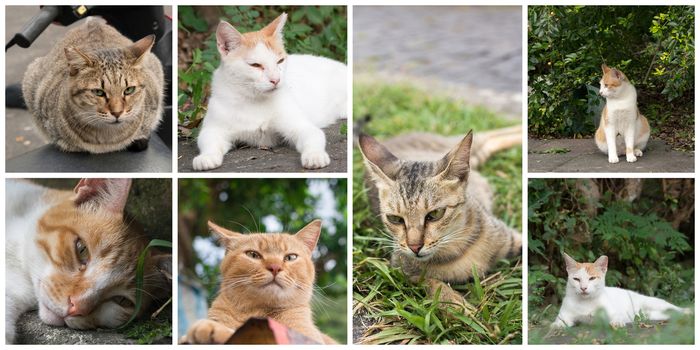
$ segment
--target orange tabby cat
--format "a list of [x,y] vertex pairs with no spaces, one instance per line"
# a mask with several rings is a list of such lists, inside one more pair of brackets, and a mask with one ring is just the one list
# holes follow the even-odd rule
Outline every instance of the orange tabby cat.
[[[54,326],[67,326],[74,329],[115,328],[127,321],[134,312],[136,258],[146,245],[147,239],[132,221],[125,219],[124,210],[131,183],[130,179],[82,179],[73,191],[52,190],[29,182],[8,180],[6,190],[6,340],[9,343],[28,341],[32,339],[16,339],[16,322],[25,311],[37,309],[42,322]],[[168,299],[170,284],[159,271],[169,263],[170,255],[151,254],[145,265],[143,303],[139,313],[145,312],[155,299]]]
[[259,317],[269,317],[319,343],[336,344],[334,340],[320,332],[313,322],[310,304],[315,276],[315,271],[311,256],[321,232],[321,220],[315,220],[295,234],[242,234],[230,231],[209,221],[209,228],[226,248],[226,254],[221,264],[222,283],[219,294],[209,310],[208,319],[199,320],[192,325],[181,341],[189,344],[225,343],[239,326],[250,318]]

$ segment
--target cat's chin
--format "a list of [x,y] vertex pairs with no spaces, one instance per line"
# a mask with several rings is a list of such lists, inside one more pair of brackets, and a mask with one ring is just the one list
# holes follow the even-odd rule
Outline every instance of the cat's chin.
[[54,326],[64,326],[65,322],[64,318],[55,313],[42,303],[39,303],[39,316],[42,321],[46,324]]

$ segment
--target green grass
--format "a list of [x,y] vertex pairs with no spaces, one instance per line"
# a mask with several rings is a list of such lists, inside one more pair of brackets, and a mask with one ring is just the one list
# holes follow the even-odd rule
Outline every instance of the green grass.
[[659,322],[637,319],[634,323],[621,328],[612,328],[603,316],[598,317],[595,322],[589,325],[579,325],[558,331],[548,335],[550,322],[555,318],[558,311],[558,306],[552,305],[544,309],[531,309],[529,332],[529,344],[694,344],[694,315],[675,314],[668,322]]
[[[353,258],[353,316],[361,318],[371,325],[356,342],[371,344],[401,343],[406,344],[477,344],[522,343],[522,270],[520,261],[500,261],[495,269],[482,280],[474,280],[462,285],[453,285],[454,289],[463,293],[466,300],[475,310],[468,314],[455,310],[443,311],[438,302],[421,287],[410,283],[400,270],[391,267],[388,260],[390,251],[388,239],[382,234],[382,224],[370,212],[363,180],[364,170],[359,153],[355,150],[353,178],[354,233]],[[362,131],[379,138],[411,131],[425,131],[448,135],[464,134],[471,129],[479,131],[508,126],[513,124],[482,108],[475,108],[446,97],[430,96],[411,86],[371,84],[354,85],[354,113],[358,118],[369,113],[373,118]],[[495,214],[513,227],[521,228],[522,187],[521,182],[521,148],[514,148],[494,155],[479,171],[487,177],[496,191]]]

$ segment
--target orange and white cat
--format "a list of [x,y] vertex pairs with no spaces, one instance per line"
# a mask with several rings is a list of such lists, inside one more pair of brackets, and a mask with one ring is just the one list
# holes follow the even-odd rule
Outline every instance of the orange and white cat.
[[221,55],[221,65],[213,72],[211,93],[205,118],[197,141],[200,153],[193,161],[193,168],[198,171],[216,168],[222,165],[224,155],[234,146],[239,143],[261,148],[270,148],[281,142],[286,142],[294,146],[301,155],[301,163],[304,168],[313,169],[327,167],[331,160],[325,149],[325,134],[321,129],[346,116],[347,68],[345,64],[324,57],[296,54],[288,55],[285,49],[282,31],[288,15],[284,13],[261,30],[242,34],[226,22],[220,22],[216,33],[218,49]]
[[227,250],[221,265],[222,282],[219,294],[213,302],[208,313],[208,319],[199,320],[190,327],[186,335],[181,338],[181,342],[192,344],[224,344],[239,327],[250,318],[259,317],[269,317],[319,343],[326,344],[335,344],[334,340],[321,332],[314,324],[310,305],[315,277],[315,271],[312,259],[312,254],[321,232],[321,220],[314,220],[295,234],[242,234],[230,231],[209,221],[209,228]]
[[642,156],[650,135],[650,128],[647,120],[639,111],[637,104],[637,94],[635,88],[621,71],[603,64],[602,69],[604,74],[600,82],[600,94],[606,98],[606,104],[603,110],[599,126],[595,135],[595,142],[599,149],[607,155],[609,163],[619,163],[618,155],[625,154],[627,162],[636,162],[638,157]]
[[[131,182],[129,179],[82,179],[72,192],[50,189],[25,181],[8,180],[6,186],[6,276],[5,331],[7,344],[18,341],[16,331],[17,320],[24,312],[38,309],[40,318],[44,323],[54,326],[67,326],[74,329],[115,328],[126,322],[134,314],[136,258],[148,242],[139,229],[123,216]],[[170,254],[151,254],[145,265],[143,303],[139,313],[145,311],[154,300],[169,297],[170,283],[156,270],[169,264]]]
[[634,321],[636,315],[641,315],[651,320],[667,320],[670,316],[670,312],[687,312],[691,310],[681,308],[659,298],[647,296],[625,289],[605,286],[605,277],[608,266],[608,260],[607,256],[602,256],[593,263],[579,263],[563,252],[568,276],[565,296],[557,318],[551,325],[553,329],[573,326],[577,323],[588,323],[592,322],[596,312],[600,310],[604,312],[612,326],[623,326]]

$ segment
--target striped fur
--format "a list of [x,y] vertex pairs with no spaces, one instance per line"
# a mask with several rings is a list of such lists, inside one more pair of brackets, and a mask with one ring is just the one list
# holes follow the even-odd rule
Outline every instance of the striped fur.
[[[471,170],[472,138],[471,132],[439,159],[414,161],[399,159],[394,153],[368,135],[361,135],[359,141],[366,167],[366,183],[373,212],[379,216],[394,239],[393,265],[401,267],[406,274],[414,278],[423,274],[431,279],[427,284],[432,293],[441,288],[444,301],[461,303],[462,299],[443,282],[464,282],[472,277],[472,267],[476,268],[478,274],[483,275],[491,269],[497,260],[520,255],[521,247],[521,234],[498,219],[491,213],[492,193],[487,181],[476,172]],[[444,214],[436,220],[432,214],[443,210]],[[411,150],[403,149],[402,153],[411,154]],[[403,145],[420,143],[401,142]]]
[[96,19],[88,19],[86,23],[71,30],[52,49],[46,56],[37,59],[29,65],[22,82],[22,90],[28,109],[34,116],[35,124],[47,140],[67,152],[105,153],[124,149],[133,144],[143,145],[160,123],[162,117],[164,85],[164,76],[160,62],[150,51],[155,36],[150,35],[134,43],[119,33],[112,27]]

